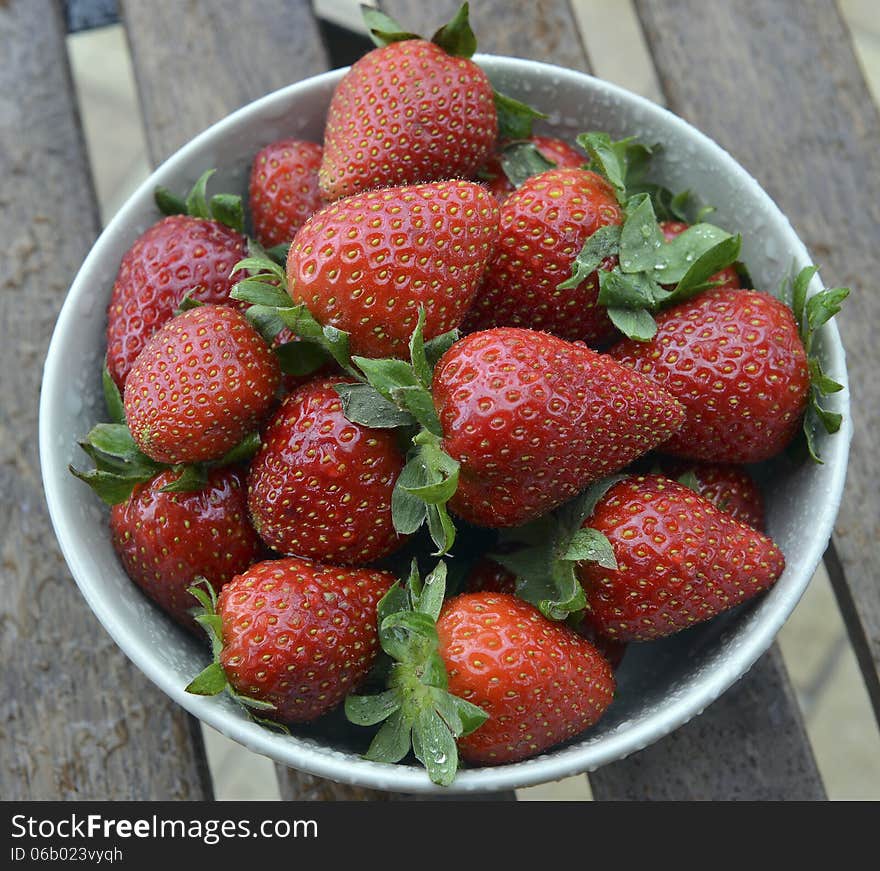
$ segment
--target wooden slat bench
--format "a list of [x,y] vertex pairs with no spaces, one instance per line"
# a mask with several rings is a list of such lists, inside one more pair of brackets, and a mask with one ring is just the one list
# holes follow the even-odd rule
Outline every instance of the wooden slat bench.
[[[0,43],[8,48],[0,66],[0,163],[0,224],[8,249],[0,274],[0,364],[4,379],[0,391],[0,485],[11,505],[0,520],[4,595],[0,604],[0,654],[8,664],[0,718],[0,774],[6,799],[212,799],[212,789],[197,723],[150,684],[110,641],[81,599],[58,551],[43,501],[36,454],[36,415],[42,359],[65,291],[100,228],[65,52],[65,22],[53,0],[14,0],[0,5]],[[855,290],[840,324],[847,351],[856,431],[847,490],[827,563],[874,707],[880,715],[880,617],[877,492],[878,456],[869,441],[879,430],[876,327],[880,327],[880,298],[866,280],[874,274],[880,220],[880,125],[836,5],[830,0],[757,0],[709,6],[696,0],[636,0],[636,9],[667,106],[715,138],[750,170],[789,215],[830,283],[850,284]],[[156,163],[224,114],[278,87],[327,69],[329,60],[309,3],[278,0],[191,2],[121,0],[121,12],[131,49],[150,157]],[[589,775],[596,799],[822,799],[825,792],[781,656],[775,645],[740,682],[696,720],[638,754]],[[471,14],[484,51],[540,59],[591,72],[582,30],[589,2],[475,0]],[[283,799],[380,800],[406,798],[340,785],[288,770],[278,770]],[[423,21],[425,4],[411,0],[385,0],[379,5],[403,21]],[[458,0],[434,0],[430,19],[442,21],[458,6]]]

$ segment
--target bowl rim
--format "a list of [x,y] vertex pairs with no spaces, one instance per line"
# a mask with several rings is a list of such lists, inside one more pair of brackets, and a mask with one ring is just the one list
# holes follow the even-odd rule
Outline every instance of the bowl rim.
[[[84,278],[101,259],[103,251],[121,234],[127,234],[143,198],[215,138],[226,134],[251,115],[289,102],[301,93],[335,84],[349,68],[337,68],[286,86],[243,106],[203,131],[167,158],[127,200],[99,236],[74,278],[57,320],[44,365],[39,411],[39,449],[44,489],[50,517],[65,560],[86,601],[110,636],[129,658],[162,691],[191,714],[251,750],[293,768],[343,783],[415,794],[498,791],[534,785],[593,770],[634,753],[690,721],[735,683],[766,651],[805,590],[829,540],[842,496],[852,431],[844,352],[834,320],[823,327],[823,340],[845,390],[837,396],[844,414],[843,426],[826,449],[830,496],[822,513],[821,535],[812,535],[805,545],[806,564],[812,567],[730,653],[730,657],[689,692],[679,696],[641,722],[608,734],[598,744],[567,746],[518,763],[461,770],[451,788],[434,786],[424,771],[415,767],[369,762],[305,738],[277,735],[232,712],[223,702],[189,694],[147,647],[128,637],[112,606],[90,583],[79,542],[67,527],[61,496],[55,482],[68,473],[54,442],[58,427],[54,402],[67,371],[61,348],[64,334],[74,324],[76,301],[86,293]],[[788,229],[798,265],[810,264],[809,254],[784,214],[756,180],[717,143],[674,113],[626,89],[590,75],[544,62],[482,54],[473,57],[493,76],[548,73],[636,107],[649,119],[658,118],[699,143]],[[822,286],[818,273],[811,284],[811,294]]]

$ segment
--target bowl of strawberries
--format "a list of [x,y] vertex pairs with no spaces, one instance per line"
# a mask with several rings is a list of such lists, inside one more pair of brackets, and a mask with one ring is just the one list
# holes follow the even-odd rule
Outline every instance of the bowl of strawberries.
[[588,771],[642,748],[701,713],[763,654],[802,594],[828,542],[843,488],[850,435],[844,354],[833,319],[848,291],[824,286],[789,222],[751,176],[717,145],[672,113],[608,83],[548,64],[477,54],[466,6],[428,41],[373,9],[364,11],[378,47],[352,66],[291,85],[224,118],[170,157],[128,201],[99,238],[70,288],[46,359],[40,414],[41,461],[49,509],[62,550],[83,595],[118,645],[171,698],[230,738],[283,764],[343,782],[410,793],[510,789]]

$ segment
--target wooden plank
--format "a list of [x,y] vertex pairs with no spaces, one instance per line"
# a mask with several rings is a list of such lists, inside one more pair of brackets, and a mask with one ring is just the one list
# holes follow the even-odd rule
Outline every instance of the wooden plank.
[[[480,0],[470,4],[470,20],[478,41],[478,51],[482,52],[551,62],[558,65],[588,72],[590,68],[568,3],[557,0],[530,0],[520,3],[512,3],[507,0]],[[436,29],[451,18],[461,4],[459,0],[436,0],[427,6],[420,0],[381,0],[380,7],[407,28],[430,38]]]
[[129,39],[151,157],[157,163],[214,122],[247,103],[281,87],[325,70],[327,61],[308,2],[276,0],[209,0],[195,0],[184,5],[177,0],[158,0],[148,3],[125,1],[121,3]]
[[37,453],[37,408],[42,364],[54,322],[70,282],[98,233],[99,221],[66,59],[64,24],[58,5],[50,0],[21,0],[0,4],[0,43],[5,47],[0,72],[0,93],[15,97],[0,99],[0,230],[8,252],[0,269],[0,410],[0,487],[7,509],[0,513],[3,594],[0,604],[0,660],[7,664],[0,703],[0,792],[6,800],[139,800],[204,799],[212,796],[200,740],[191,734],[189,717],[140,674],[99,626],[73,583],[57,547],[43,499]]
[[626,759],[606,766],[589,776],[595,800],[823,800],[825,794],[781,655],[775,645],[741,681],[726,693],[703,714],[654,745]]
[[880,120],[853,52],[850,36],[833,0],[751,0],[747,3],[713,4],[711,16],[699,0],[639,0],[638,7],[671,108],[706,132],[727,149],[756,177],[789,217],[815,259],[828,285],[849,285],[854,291],[838,321],[846,349],[851,388],[854,435],[845,494],[837,523],[828,566],[878,720],[880,716],[880,598],[876,591],[880,573],[880,499],[876,485],[880,475],[880,455],[874,442],[880,429],[880,356],[876,334],[880,321],[880,297],[875,286],[880,205]]

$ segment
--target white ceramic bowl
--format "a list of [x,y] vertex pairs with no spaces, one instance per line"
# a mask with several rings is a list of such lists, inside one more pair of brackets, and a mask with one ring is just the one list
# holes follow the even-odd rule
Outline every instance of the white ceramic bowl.
[[[48,506],[64,556],[86,600],[114,640],[151,680],[192,714],[252,750],[289,766],[342,782],[411,793],[437,791],[419,766],[368,763],[346,736],[325,739],[313,728],[296,737],[280,736],[253,724],[227,697],[205,698],[187,694],[183,689],[206,662],[206,652],[168,620],[130,583],[112,549],[105,511],[89,490],[67,472],[68,462],[84,463],[75,441],[104,416],[99,372],[104,351],[105,310],[121,256],[137,236],[158,218],[152,199],[157,184],[182,192],[209,166],[219,169],[211,189],[245,192],[249,162],[260,146],[289,135],[320,141],[330,95],[344,71],[337,70],[294,84],[250,104],[211,127],[173,155],[136,191],[101,235],[72,284],[55,329],[45,365],[40,412],[40,454]],[[845,415],[841,432],[820,442],[825,465],[790,466],[780,459],[762,469],[769,532],[785,553],[787,568],[775,587],[758,601],[665,641],[631,647],[619,671],[619,694],[601,723],[579,738],[529,761],[491,768],[461,770],[454,789],[473,792],[516,788],[588,771],[645,747],[694,717],[736,681],[768,647],[807,586],[829,539],[842,492],[851,432],[846,389],[833,398],[832,407]],[[567,138],[588,129],[606,130],[618,138],[628,134],[665,147],[654,172],[673,191],[688,188],[718,208],[712,221],[743,234],[743,256],[758,288],[773,289],[792,268],[812,261],[784,215],[750,175],[714,142],[674,115],[640,97],[595,78],[546,64],[491,56],[476,57],[499,89],[553,113],[544,126]],[[844,352],[834,323],[822,328],[819,346],[827,372],[846,384]],[[810,292],[821,289],[818,276]]]

